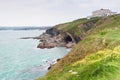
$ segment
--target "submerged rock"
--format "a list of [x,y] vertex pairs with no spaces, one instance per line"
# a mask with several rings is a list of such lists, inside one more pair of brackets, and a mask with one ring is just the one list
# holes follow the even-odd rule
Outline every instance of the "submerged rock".
[[37,36],[39,37],[23,37],[19,39],[41,39],[41,37]]

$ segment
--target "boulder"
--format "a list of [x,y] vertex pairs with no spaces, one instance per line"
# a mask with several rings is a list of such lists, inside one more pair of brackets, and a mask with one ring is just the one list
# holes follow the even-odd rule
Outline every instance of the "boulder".
[[41,43],[36,47],[38,48],[45,49],[43,48],[48,48],[48,49],[56,47],[56,44],[54,43],[47,43],[43,42]]

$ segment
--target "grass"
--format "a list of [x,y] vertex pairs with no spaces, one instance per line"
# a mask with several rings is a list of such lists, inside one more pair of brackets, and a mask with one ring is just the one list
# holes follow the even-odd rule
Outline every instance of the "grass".
[[56,25],[55,28],[63,32],[68,32],[72,34],[74,36],[78,36],[82,34],[83,32],[84,34],[84,28],[80,25],[83,25],[91,22],[95,23],[101,18],[93,18],[89,19],[83,18],[84,19],[79,19],[74,21],[62,24]]
[[[47,76],[47,78],[42,78],[45,80],[119,80],[120,72],[120,46],[115,47],[112,51],[111,49],[107,49],[101,50],[93,54],[88,55],[83,59],[79,61],[75,62],[70,65],[63,68],[63,70],[58,73],[55,74],[55,76]],[[76,74],[72,74],[69,72],[71,70],[73,71],[78,73]]]
[[[66,72],[61,73],[63,74],[62,77],[66,76],[67,75],[66,79],[64,77],[64,80],[112,80],[116,80],[117,77],[119,77],[120,73],[119,74],[120,68],[120,63],[119,65],[120,59],[120,47],[115,47],[119,49],[118,50],[114,49],[115,50],[111,50],[105,49],[107,50],[98,51],[98,52],[91,55],[86,56],[85,59],[75,62],[74,64],[67,68],[64,68],[68,70],[62,70],[64,71],[68,71]],[[69,73],[69,69],[70,70],[73,70],[77,72],[79,74],[73,74]],[[119,54],[114,53],[114,51],[118,52]],[[71,74],[70,75],[66,74],[67,73]],[[62,80],[61,78],[60,80]]]
[[[38,80],[119,80],[120,70],[120,31],[120,15],[113,15],[115,16],[110,16],[103,18],[96,18],[88,20],[83,20],[83,22],[78,20],[74,22],[71,22],[71,26],[69,28],[67,27],[69,23],[68,24],[66,23],[67,26],[62,27],[61,29],[63,29],[66,31],[71,31],[73,27],[73,33],[76,34],[78,29],[76,31],[75,27],[76,27],[81,24],[85,24],[91,22],[91,20],[94,24],[91,29],[86,32],[86,35],[83,40],[78,43],[71,51],[54,66],[52,67],[45,77],[37,79]],[[73,72],[77,72],[77,74],[72,74],[68,71],[72,70]],[[80,33],[79,33],[80,36],[82,34]],[[77,33],[77,37],[78,35]],[[96,22],[93,22],[94,21]],[[78,23],[80,24],[77,24]]]

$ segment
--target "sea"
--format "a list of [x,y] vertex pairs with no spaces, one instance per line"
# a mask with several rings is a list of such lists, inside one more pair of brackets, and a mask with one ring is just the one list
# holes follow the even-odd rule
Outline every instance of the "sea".
[[39,40],[33,39],[21,39],[19,38],[26,37],[34,37],[38,36],[44,32],[46,31],[44,30],[0,30],[0,80],[33,80],[39,77],[41,77],[45,75],[48,71],[48,67],[52,64],[56,63],[56,60],[63,57],[67,54],[69,50],[64,47],[58,47],[50,49],[43,49],[37,48],[37,45],[40,43]]

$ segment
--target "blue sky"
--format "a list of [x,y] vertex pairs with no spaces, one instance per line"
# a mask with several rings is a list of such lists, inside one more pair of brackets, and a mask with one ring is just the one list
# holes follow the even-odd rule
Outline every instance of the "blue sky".
[[109,9],[115,12],[120,12],[120,0],[86,0],[0,0],[0,26],[34,26],[46,26],[50,25],[50,26],[74,20],[80,18],[85,17],[91,15],[91,12],[95,10],[101,9],[102,8]]

